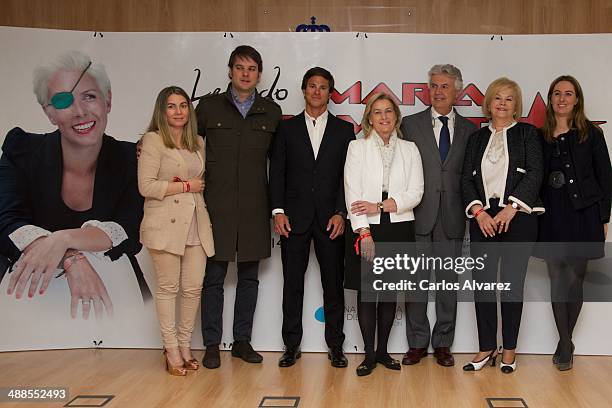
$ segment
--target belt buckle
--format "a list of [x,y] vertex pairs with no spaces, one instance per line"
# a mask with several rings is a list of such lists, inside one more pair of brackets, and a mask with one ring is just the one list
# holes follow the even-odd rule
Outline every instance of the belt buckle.
[[555,171],[550,173],[549,180],[549,185],[553,188],[558,189],[562,187],[566,184],[565,177],[564,173],[561,171]]

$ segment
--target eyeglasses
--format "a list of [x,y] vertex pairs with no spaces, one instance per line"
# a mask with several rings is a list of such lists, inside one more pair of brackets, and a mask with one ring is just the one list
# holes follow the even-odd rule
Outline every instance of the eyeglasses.
[[72,93],[86,72],[92,64],[91,60],[86,67],[82,72],[78,79],[72,88],[69,92],[60,92],[55,94],[51,97],[50,102],[47,106],[52,105],[56,109],[61,110],[65,109],[69,107],[73,104],[74,100],[74,96]]

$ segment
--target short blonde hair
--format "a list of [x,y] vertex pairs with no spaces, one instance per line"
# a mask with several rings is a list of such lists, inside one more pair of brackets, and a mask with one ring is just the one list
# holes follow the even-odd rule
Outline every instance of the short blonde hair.
[[366,105],[361,123],[361,126],[364,134],[364,138],[369,137],[373,129],[372,125],[370,125],[369,119],[374,103],[375,103],[381,100],[387,100],[391,102],[394,111],[396,115],[396,122],[394,126],[398,136],[401,138],[402,136],[400,129],[401,122],[402,116],[399,107],[393,98],[389,95],[381,92],[382,93],[377,93],[371,96]]
[[[87,74],[93,77],[105,99],[108,100],[108,95],[111,89],[111,83],[104,67],[101,63],[94,62],[88,55],[76,50],[72,50],[60,55],[53,61],[45,65],[41,65],[35,68],[33,75],[33,90],[39,104],[43,107],[49,103],[48,86],[48,82],[55,73],[59,71],[74,71],[80,73],[87,69]],[[92,65],[87,68],[90,63]]]
[[487,88],[482,106],[483,113],[489,120],[492,117],[490,107],[492,101],[495,95],[500,89],[509,88],[513,91],[515,98],[515,110],[513,114],[514,119],[517,120],[522,117],[522,90],[516,82],[505,77],[501,77],[493,81]]

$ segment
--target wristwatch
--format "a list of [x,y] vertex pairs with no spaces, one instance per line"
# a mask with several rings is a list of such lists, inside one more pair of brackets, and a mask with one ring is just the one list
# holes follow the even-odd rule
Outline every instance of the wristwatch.
[[512,207],[513,208],[517,210],[520,208],[518,204],[519,203],[514,202],[513,201],[511,205]]
[[377,205],[377,207],[382,214],[383,211],[383,203],[381,202],[379,202],[375,205]]

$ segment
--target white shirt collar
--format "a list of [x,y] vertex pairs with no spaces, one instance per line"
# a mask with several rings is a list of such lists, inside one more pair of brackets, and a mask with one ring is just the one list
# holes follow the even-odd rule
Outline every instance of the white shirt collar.
[[432,106],[431,111],[432,117],[436,119],[440,116],[445,116],[449,118],[450,121],[454,120],[455,116],[455,112],[453,107],[450,112],[446,115],[443,115],[439,114]]
[[326,121],[328,117],[329,111],[326,109],[323,113],[316,118],[311,117],[304,109],[304,112],[305,118],[311,122],[312,124],[312,121]]
[[[516,125],[518,123],[515,121],[514,120],[511,124],[503,128],[501,132],[505,132],[509,129]],[[498,133],[495,128],[492,124],[492,121],[490,121],[488,126],[492,134],[497,133]]]

